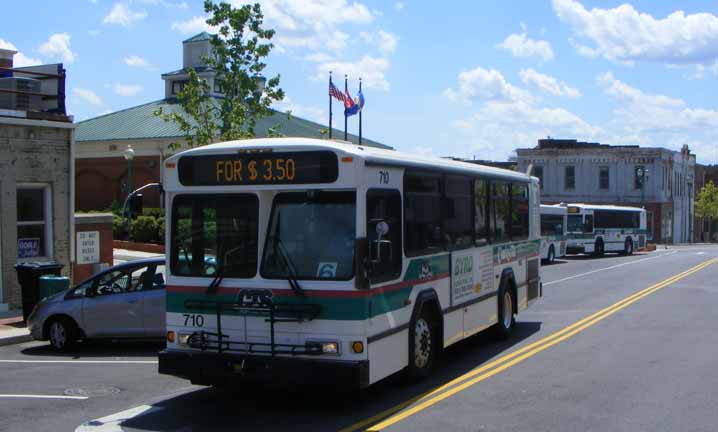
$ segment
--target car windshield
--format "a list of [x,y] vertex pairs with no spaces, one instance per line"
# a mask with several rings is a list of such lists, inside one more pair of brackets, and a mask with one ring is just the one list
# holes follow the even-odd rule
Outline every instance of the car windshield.
[[257,264],[258,200],[255,195],[245,194],[225,194],[223,195],[187,195],[179,196],[174,199],[172,219],[171,262],[172,274],[182,276],[198,276],[213,277],[219,272],[228,277],[250,278],[255,276]]
[[296,193],[281,193],[275,197],[262,264],[262,277],[275,279],[280,278],[348,280],[352,278],[354,273],[355,217],[355,192],[340,192],[311,191]]

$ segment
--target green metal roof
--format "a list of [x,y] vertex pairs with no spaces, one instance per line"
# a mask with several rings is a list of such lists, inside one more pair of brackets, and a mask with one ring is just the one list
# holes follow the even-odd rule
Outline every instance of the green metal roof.
[[207,32],[204,31],[191,37],[183,41],[183,43],[194,42],[202,41],[211,39],[212,35]]
[[[132,140],[145,139],[169,139],[176,138],[180,143],[184,138],[184,134],[174,122],[166,122],[160,117],[155,116],[154,112],[160,109],[166,114],[181,111],[181,106],[176,99],[172,98],[152,102],[82,121],[77,123],[76,132],[76,141],[80,143],[90,141]],[[267,129],[280,125],[278,131],[288,137],[327,138],[319,133],[327,126],[294,116],[288,117],[286,113],[275,111],[273,115],[258,120],[255,131],[258,137],[266,137]],[[392,148],[383,144],[362,137],[362,145],[383,148]],[[333,138],[343,138],[343,132],[333,128]],[[348,139],[354,143],[358,143],[358,137],[349,133]]]

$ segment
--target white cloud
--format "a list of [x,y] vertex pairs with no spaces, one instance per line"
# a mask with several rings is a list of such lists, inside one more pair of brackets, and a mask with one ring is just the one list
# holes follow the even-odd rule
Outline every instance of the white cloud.
[[385,76],[390,66],[389,60],[383,58],[372,57],[365,54],[358,62],[346,62],[334,60],[321,63],[317,65],[315,78],[319,80],[326,80],[331,70],[336,77],[342,77],[346,74],[353,80],[357,79],[361,77],[364,85],[368,88],[383,90],[389,90],[389,84]]
[[536,40],[529,38],[525,32],[520,34],[511,34],[501,43],[496,46],[510,52],[516,57],[538,57],[545,61],[553,59],[554,55],[553,51],[549,42],[544,40]]
[[559,81],[554,77],[540,73],[531,68],[521,70],[520,73],[521,80],[527,85],[532,85],[544,92],[556,96],[563,96],[571,98],[579,97],[581,94],[579,90],[568,85],[565,82]]
[[50,36],[48,40],[39,47],[39,52],[45,56],[54,59],[58,59],[67,64],[72,64],[75,59],[75,54],[71,51],[70,44],[70,35],[67,33],[57,33]]
[[126,4],[118,2],[114,4],[110,12],[103,20],[103,24],[117,24],[125,27],[129,26],[138,21],[145,19],[148,14],[144,11],[133,11]]
[[573,0],[553,0],[553,7],[560,20],[570,25],[575,34],[592,44],[588,46],[572,41],[579,54],[587,56],[602,56],[607,59],[622,62],[640,61],[685,64],[706,64],[718,59],[718,17],[709,13],[699,13],[686,15],[683,11],[676,11],[664,18],[658,20],[649,14],[640,12],[629,4],[623,4],[615,8],[609,9],[594,8],[589,11],[580,2]]
[[394,3],[394,8],[396,11],[400,11],[404,9],[405,5],[403,2],[399,1]]
[[327,123],[328,117],[325,110],[315,105],[306,105],[294,102],[288,95],[283,100],[274,104],[272,108],[282,112],[287,112],[291,111],[292,115],[298,117],[316,122],[322,124]]
[[95,106],[102,106],[103,103],[101,99],[97,94],[92,91],[88,89],[82,88],[73,88],[73,93],[76,97],[89,104]]
[[502,73],[494,69],[488,70],[481,67],[476,67],[475,69],[461,72],[458,77],[458,89],[456,90],[449,88],[444,91],[444,96],[452,102],[460,102],[467,103],[488,101],[492,100],[505,101],[531,101],[533,98],[528,92],[513,85],[507,82]]
[[17,51],[13,58],[13,63],[14,67],[19,67],[32,66],[41,64],[41,60],[33,58],[28,57],[21,52],[11,43],[0,38],[0,49],[6,49],[10,50]]
[[216,33],[218,29],[206,23],[207,17],[205,16],[196,16],[184,21],[177,21],[172,23],[171,29],[178,32],[183,35],[196,34],[201,32],[206,31],[210,33]]
[[[466,157],[478,156],[479,158],[500,160],[508,157],[517,147],[534,145],[537,138],[548,136],[578,136],[588,140],[603,135],[602,128],[592,125],[577,115],[561,107],[548,107],[539,105],[540,100],[529,92],[508,82],[500,71],[478,67],[469,71],[460,72],[456,89],[447,89],[443,94],[452,102],[468,103],[476,107],[467,117],[453,122],[451,127],[462,135],[458,145],[455,137],[442,137],[442,153]],[[550,82],[549,76],[535,73],[543,78],[541,82]],[[524,73],[532,84],[535,77],[530,73]]]
[[[361,2],[355,1],[350,4],[345,0],[261,0],[260,3],[267,23],[278,30],[278,34],[282,30],[308,30],[321,31],[338,25],[351,23],[362,24],[371,22],[374,17],[368,7]],[[240,0],[236,0],[232,3],[242,4]]]
[[168,8],[187,9],[189,6],[187,2],[183,1],[178,1],[176,2],[164,0],[136,0],[137,2],[155,6],[160,5]]
[[141,85],[133,84],[114,83],[112,86],[113,91],[117,94],[121,96],[134,96],[144,89]]
[[139,68],[147,70],[155,70],[156,68],[145,59],[143,57],[136,55],[128,55],[123,60],[127,66]]
[[380,30],[375,33],[364,31],[359,33],[360,38],[370,45],[376,45],[376,46],[382,54],[387,55],[395,51],[399,38],[395,34],[382,30]]

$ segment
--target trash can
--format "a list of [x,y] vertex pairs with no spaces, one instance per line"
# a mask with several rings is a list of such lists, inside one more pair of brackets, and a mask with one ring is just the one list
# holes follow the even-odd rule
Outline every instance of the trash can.
[[26,321],[33,308],[41,299],[39,289],[39,278],[43,275],[60,275],[63,265],[55,262],[25,262],[15,265],[19,283],[21,286],[23,314],[23,319]]
[[39,301],[45,298],[64,291],[70,288],[70,282],[67,276],[48,275],[40,276],[38,285],[39,291]]

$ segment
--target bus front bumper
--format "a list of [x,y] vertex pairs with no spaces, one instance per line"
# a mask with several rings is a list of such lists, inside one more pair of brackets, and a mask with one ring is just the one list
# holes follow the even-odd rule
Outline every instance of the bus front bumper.
[[181,351],[165,349],[159,353],[159,373],[189,379],[193,384],[212,385],[243,381],[252,381],[275,382],[291,384],[330,385],[334,386],[345,384],[354,388],[366,388],[369,384],[369,364],[367,360],[359,361],[349,361],[323,358],[273,357],[266,355],[250,355],[210,352]]

